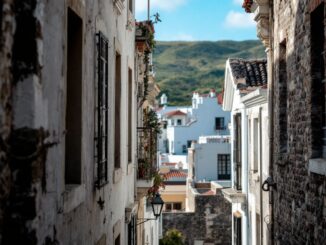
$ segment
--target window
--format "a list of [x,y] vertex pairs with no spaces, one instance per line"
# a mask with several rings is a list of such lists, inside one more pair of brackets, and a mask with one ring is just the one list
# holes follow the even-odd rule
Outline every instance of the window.
[[234,185],[237,190],[241,190],[242,188],[242,176],[241,171],[242,173],[241,153],[241,114],[236,114],[234,118],[234,130],[235,140],[233,146],[233,151],[234,159],[233,159],[236,171],[235,172],[235,179],[234,177],[235,182]]
[[120,245],[121,244],[120,241],[120,235],[117,235],[119,236],[115,238],[115,245]]
[[183,153],[187,153],[187,146],[185,145],[182,146],[183,150]]
[[129,10],[132,14],[133,12],[133,0],[129,0],[129,5],[128,3],[129,9]]
[[287,146],[288,142],[287,135],[287,123],[288,125],[287,118],[288,105],[288,101],[287,74],[287,61],[286,54],[287,56],[286,45],[286,41],[283,41],[279,46],[279,84],[278,82],[279,90],[279,126],[280,130],[279,131],[280,153],[286,153],[287,151]]
[[167,153],[169,153],[169,141],[167,138],[165,141],[164,139],[164,144],[166,152]]
[[121,164],[120,162],[121,160],[120,154],[121,154],[120,150],[121,148],[120,144],[121,144],[120,140],[121,132],[121,121],[120,123],[121,117],[121,55],[117,52],[116,51],[115,66],[115,141],[114,150],[114,164],[115,168],[120,168]]
[[312,158],[322,157],[326,158],[326,153],[323,153],[323,149],[326,145],[326,140],[322,138],[324,138],[326,134],[325,105],[325,62],[324,58],[325,52],[325,39],[324,35],[325,31],[324,22],[324,3],[321,3],[311,14],[311,65],[312,87],[312,95],[311,99],[312,103],[311,121],[312,135]]
[[173,210],[181,210],[182,208],[182,203],[173,203]]
[[253,151],[252,168],[253,172],[258,172],[259,154],[259,144],[258,139],[259,141],[258,132],[259,134],[258,127],[258,118],[254,118],[253,123]]
[[242,236],[241,231],[241,215],[240,217],[234,216],[234,244],[236,245],[240,245],[242,244],[241,241],[242,240],[241,237]]
[[224,122],[224,118],[222,117],[216,117],[215,120],[215,129],[218,130],[225,130]]
[[182,204],[181,202],[177,202],[175,203],[165,203],[164,206],[165,204],[165,208],[164,210],[168,212],[175,210],[182,210]]
[[98,64],[98,68],[97,101],[96,136],[96,140],[97,152],[96,156],[97,160],[97,179],[96,186],[99,187],[107,183],[108,177],[107,178],[108,169],[107,171],[108,155],[108,41],[100,31],[97,35]]
[[177,119],[177,125],[180,125],[178,126],[182,125],[182,120],[181,119]]
[[231,178],[231,170],[230,155],[228,154],[218,154],[218,180],[230,180]]
[[132,69],[129,68],[128,71],[128,163],[131,163],[132,161],[132,133],[133,135],[132,128],[132,104],[133,106],[132,99],[132,73],[133,75]]
[[67,86],[66,109],[66,117],[65,126],[66,130],[65,141],[65,184],[81,184],[81,146],[82,124],[82,50],[83,36],[82,23],[82,19],[69,8],[68,11],[68,18],[67,61]]
[[128,225],[128,245],[136,245],[137,241],[137,235],[136,222],[136,218],[137,217],[133,216],[132,215],[130,223]]
[[165,205],[165,211],[171,211],[172,209],[172,203],[167,203],[163,204]]
[[192,143],[192,140],[187,140],[187,148],[190,148]]
[[171,119],[171,125],[174,126],[174,119]]

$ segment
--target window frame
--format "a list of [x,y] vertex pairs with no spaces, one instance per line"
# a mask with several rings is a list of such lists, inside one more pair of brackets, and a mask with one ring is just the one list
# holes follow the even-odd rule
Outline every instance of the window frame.
[[225,128],[225,118],[223,117],[215,117],[215,130],[225,130],[226,126]]
[[231,180],[231,158],[230,154],[217,154],[217,176],[218,180]]

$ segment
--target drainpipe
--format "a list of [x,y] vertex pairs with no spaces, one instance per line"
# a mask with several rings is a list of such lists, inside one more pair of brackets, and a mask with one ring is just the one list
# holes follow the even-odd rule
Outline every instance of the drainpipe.
[[244,220],[245,225],[243,227],[243,233],[245,236],[243,240],[244,243],[242,245],[250,244],[249,243],[248,228],[249,224],[248,211],[248,194],[249,192],[248,187],[249,189],[248,180],[248,127],[247,123],[248,121],[246,113],[246,108],[244,104],[241,110],[241,118],[242,134],[241,136],[242,140],[241,144],[242,156],[242,177],[242,187],[245,192],[246,196],[246,206],[244,210],[245,215]]

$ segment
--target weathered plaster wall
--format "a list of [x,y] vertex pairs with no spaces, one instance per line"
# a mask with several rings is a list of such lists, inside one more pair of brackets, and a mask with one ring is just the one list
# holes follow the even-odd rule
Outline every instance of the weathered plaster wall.
[[[133,146],[133,162],[128,166],[127,158],[127,130],[121,130],[121,177],[113,181],[114,166],[113,161],[113,144],[109,144],[109,183],[100,190],[96,190],[94,185],[96,176],[94,129],[95,98],[97,77],[97,59],[95,35],[100,29],[109,39],[109,126],[109,142],[113,142],[114,106],[115,51],[119,49],[122,59],[121,128],[127,128],[127,97],[128,66],[134,70],[134,29],[126,29],[128,5],[126,0],[121,14],[118,13],[113,1],[63,0],[52,1],[32,0],[23,1],[5,0],[0,3],[1,30],[0,35],[0,244],[114,244],[114,235],[121,234],[121,244],[126,244],[125,208],[134,202],[134,186],[135,132]],[[67,18],[68,6],[82,19],[83,24],[82,51],[82,154],[81,159],[82,173],[81,184],[71,188],[65,185],[65,136],[67,51]],[[98,203],[100,199],[105,201],[102,209]],[[133,123],[136,123],[136,113],[133,112]],[[135,85],[132,92],[135,100]]]

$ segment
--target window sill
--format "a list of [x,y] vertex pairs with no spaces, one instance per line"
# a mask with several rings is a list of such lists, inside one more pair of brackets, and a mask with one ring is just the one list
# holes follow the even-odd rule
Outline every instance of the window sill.
[[246,200],[246,195],[244,192],[243,194],[241,190],[236,190],[232,188],[225,188],[227,189],[222,189],[222,193],[225,199],[231,203],[244,203]]
[[85,201],[86,191],[85,185],[79,185],[75,184],[77,185],[66,185],[65,188],[66,188],[63,194],[63,212],[65,213],[69,213],[80,205]]
[[310,159],[309,162],[309,172],[317,174],[326,176],[326,159],[320,158],[316,158],[314,159]]
[[113,183],[115,184],[119,182],[122,178],[122,169],[120,168],[115,168],[113,176]]

